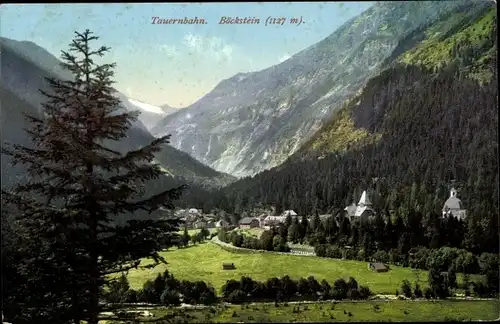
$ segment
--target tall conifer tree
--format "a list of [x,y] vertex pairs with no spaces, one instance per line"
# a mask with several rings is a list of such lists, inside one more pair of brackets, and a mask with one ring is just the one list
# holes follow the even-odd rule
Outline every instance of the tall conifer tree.
[[[33,253],[18,267],[31,275],[37,274],[40,279],[36,283],[65,280],[64,289],[54,284],[41,287],[50,297],[53,308],[60,304],[71,304],[69,313],[75,323],[84,320],[91,324],[97,324],[101,312],[106,309],[100,304],[100,291],[110,282],[109,275],[138,267],[142,258],[151,258],[155,261],[149,266],[154,266],[164,261],[158,253],[163,242],[171,242],[166,237],[178,229],[178,220],[156,220],[150,217],[144,220],[123,220],[140,212],[150,214],[162,207],[173,208],[172,202],[179,198],[184,187],[163,191],[145,198],[144,186],[147,181],[160,177],[162,172],[159,166],[153,163],[154,153],[160,151],[162,145],[168,143],[169,136],[162,136],[146,146],[123,154],[107,147],[107,143],[125,139],[128,130],[137,117],[137,112],[123,112],[113,89],[114,64],[98,64],[95,60],[109,51],[109,47],[92,48],[91,43],[99,39],[87,30],[81,34],[77,32],[67,51],[62,51],[63,66],[74,74],[71,80],[47,79],[51,87],[51,91],[41,93],[48,99],[43,105],[44,118],[28,117],[34,126],[28,132],[34,144],[32,148],[19,145],[13,145],[3,149],[4,153],[11,156],[15,162],[26,165],[30,181],[18,185],[9,192],[3,192],[4,203],[17,207],[19,220],[31,248],[37,248],[38,254]],[[68,323],[68,318],[53,318],[52,323]]]

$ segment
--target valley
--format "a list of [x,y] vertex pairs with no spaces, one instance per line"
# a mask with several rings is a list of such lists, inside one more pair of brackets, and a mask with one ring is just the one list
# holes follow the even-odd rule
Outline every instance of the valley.
[[[349,13],[324,5],[341,20],[323,38],[310,42],[309,30],[296,35],[307,40],[301,50],[283,50],[278,59],[264,59],[265,48],[286,48],[271,35],[289,32],[270,29],[258,52],[246,26],[226,26],[242,37],[238,42],[220,30],[204,36],[179,23],[161,27],[177,29],[157,45],[149,38],[159,32],[146,31],[132,48],[108,31],[77,30],[67,48],[54,41],[0,32],[2,165],[2,277],[5,287],[2,314],[9,323],[75,324],[235,322],[358,321],[457,321],[498,319],[499,233],[497,6],[489,0],[369,2]],[[197,9],[190,9],[193,16],[204,17]],[[59,58],[54,55],[54,47],[62,51]],[[187,3],[182,10],[197,7]],[[258,17],[248,6],[248,15]]]

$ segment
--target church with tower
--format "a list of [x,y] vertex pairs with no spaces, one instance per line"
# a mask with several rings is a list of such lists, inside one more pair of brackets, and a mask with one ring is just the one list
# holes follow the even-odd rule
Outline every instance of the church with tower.
[[372,207],[372,204],[370,200],[366,191],[363,192],[357,205],[354,202],[352,205],[348,206],[344,209],[347,216],[351,221],[355,219],[365,219],[369,217],[374,215],[374,211]]
[[450,195],[449,197],[444,204],[442,212],[443,213],[443,217],[448,216],[452,216],[458,219],[464,220],[466,217],[466,211],[461,200],[457,197],[457,191],[454,187],[450,191]]

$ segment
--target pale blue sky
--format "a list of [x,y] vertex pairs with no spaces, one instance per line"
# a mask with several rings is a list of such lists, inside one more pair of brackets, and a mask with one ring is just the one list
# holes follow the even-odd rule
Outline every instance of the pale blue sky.
[[[241,72],[257,71],[273,65],[328,36],[343,23],[367,9],[373,3],[367,2],[352,2],[308,3],[304,2],[282,3],[220,3],[110,4],[54,4],[0,5],[0,35],[17,40],[27,40],[37,43],[59,58],[61,49],[66,49],[73,36],[73,32],[88,28],[101,38],[99,42],[112,48],[106,59],[117,63],[116,76],[117,88],[130,97],[155,105],[168,104],[175,107],[184,107],[194,102],[211,90],[222,80]],[[167,18],[197,17],[207,19],[208,25],[152,25],[152,16]],[[261,25],[218,25],[221,16],[255,17],[261,20]],[[264,22],[268,16],[290,18],[302,16],[304,23],[298,26],[287,24],[276,26],[265,26]]]

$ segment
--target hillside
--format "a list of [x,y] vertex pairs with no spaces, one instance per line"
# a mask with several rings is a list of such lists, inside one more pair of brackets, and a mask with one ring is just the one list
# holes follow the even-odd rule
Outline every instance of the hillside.
[[[492,14],[493,8],[479,13],[465,24],[460,19],[439,42],[423,39],[404,51],[394,55],[394,64],[369,81],[361,93],[345,103],[330,122],[296,154],[281,166],[238,181],[221,191],[221,195],[213,204],[231,211],[241,212],[255,204],[276,205],[278,210],[293,209],[300,214],[335,212],[357,200],[363,190],[368,190],[376,207],[402,215],[413,208],[427,217],[440,213],[452,182],[460,193],[460,198],[468,210],[467,221],[472,241],[486,249],[496,250],[498,213],[498,88],[496,54],[496,16]],[[454,42],[458,49],[438,68],[404,61],[429,46],[442,46]],[[437,27],[441,20],[426,27],[423,33]],[[427,56],[422,56],[417,62],[425,60]],[[477,26],[492,26],[485,29]],[[466,42],[475,38],[477,42]],[[477,75],[483,76],[479,81]]]
[[377,74],[381,65],[395,48],[400,37],[419,26],[431,21],[443,12],[447,12],[463,3],[457,1],[409,2],[378,2],[359,16],[348,21],[331,35],[280,64],[258,72],[239,74],[218,84],[215,89],[192,105],[167,117],[152,130],[155,135],[170,133],[174,134],[173,146],[187,153],[217,170],[240,176],[252,175],[282,163],[330,119],[342,102],[357,93],[369,78]]
[[[27,145],[29,141],[24,132],[23,128],[28,127],[21,113],[26,113],[30,115],[41,115],[40,104],[44,98],[38,89],[48,90],[44,77],[69,78],[69,74],[58,66],[59,62],[56,58],[42,48],[30,42],[20,42],[0,37],[0,42],[2,53],[1,57],[2,81],[1,89],[2,107],[1,119],[2,139],[5,141]],[[219,173],[197,161],[188,155],[169,146],[165,146],[164,150],[158,154],[157,160],[168,173],[169,180],[165,179],[164,184],[173,185],[183,182],[208,189],[225,185],[234,179],[230,176]],[[123,151],[134,149],[150,142],[153,138],[142,122],[138,121],[133,124],[128,133],[127,141],[107,143],[111,148]],[[23,175],[22,169],[18,168],[11,169],[7,165],[8,160],[2,156],[2,182],[2,186],[9,186],[11,182]],[[118,97],[124,102],[129,99],[119,92]],[[124,104],[124,109],[136,109],[132,104]]]
[[[385,63],[386,68],[402,66],[418,66],[430,72],[449,66],[458,66],[462,76],[480,82],[490,82],[495,66],[492,61],[496,56],[496,10],[488,6],[479,5],[471,8],[468,4],[442,16],[434,22],[416,29],[400,40],[394,52]],[[379,93],[379,81],[391,75],[389,71],[385,71],[377,78],[372,79],[366,86],[362,95],[356,96],[345,102],[342,108],[322,130],[318,131],[308,142],[300,148],[299,156],[306,152],[314,155],[335,152],[344,152],[348,149],[365,145],[380,140],[382,134],[374,129],[374,119],[381,118],[383,112],[378,111],[386,106],[390,96],[384,96],[385,92]],[[371,95],[373,99],[360,104],[361,98],[366,98]]]

